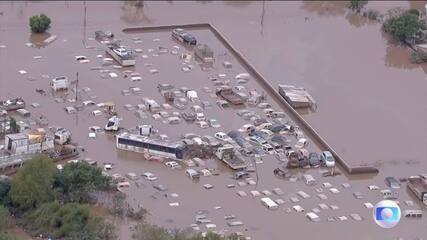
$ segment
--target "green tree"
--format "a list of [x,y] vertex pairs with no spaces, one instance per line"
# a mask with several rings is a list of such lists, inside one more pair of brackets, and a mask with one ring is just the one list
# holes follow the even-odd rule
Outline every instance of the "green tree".
[[424,21],[420,20],[418,16],[408,11],[396,16],[387,19],[383,26],[385,32],[389,33],[392,38],[396,40],[404,42],[410,40],[416,33],[425,28]]
[[10,181],[5,179],[6,180],[0,180],[0,205],[9,205],[10,201],[9,195],[10,187],[11,189]]
[[48,18],[45,14],[41,14],[39,15],[35,15],[30,18],[30,23],[31,31],[35,33],[42,33],[46,31],[50,26],[51,21],[49,17]]
[[51,159],[43,155],[39,155],[34,157],[24,165],[24,167],[19,170],[13,179],[11,184],[10,195],[13,204],[21,210],[29,210],[37,207],[41,204],[53,200],[54,196],[52,188],[54,176],[57,170]]
[[9,224],[9,216],[10,216],[9,212],[7,208],[1,205],[0,206],[0,232],[4,231],[8,226]]
[[110,184],[110,177],[102,175],[102,169],[91,165],[86,162],[78,162],[76,163],[72,163],[65,165],[63,169],[56,175],[55,180],[55,185],[58,189],[63,195],[64,200],[67,202],[79,202],[81,203],[88,202],[90,197],[90,193],[96,190],[101,189],[106,189]]
[[17,133],[18,131],[18,126],[15,118],[14,117],[10,117],[10,124],[9,122],[11,132],[13,133]]
[[366,0],[350,0],[349,8],[353,11],[360,12],[360,10],[369,2]]

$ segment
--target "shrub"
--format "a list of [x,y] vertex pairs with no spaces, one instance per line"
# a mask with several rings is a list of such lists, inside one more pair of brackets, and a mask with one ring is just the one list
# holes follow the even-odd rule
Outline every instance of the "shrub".
[[391,37],[395,40],[402,41],[406,41],[412,38],[416,33],[425,28],[424,21],[420,20],[418,16],[409,12],[405,12],[399,15],[391,17],[384,23],[383,27],[385,32],[389,33]]
[[365,14],[367,15],[363,15],[372,20],[376,20],[380,17],[380,13],[378,11],[374,10],[368,10]]
[[8,180],[0,180],[0,205],[9,205],[10,203],[9,192],[11,187],[10,185],[10,181]]
[[349,8],[353,11],[359,12],[368,2],[367,0],[350,0]]
[[45,14],[41,14],[39,15],[35,15],[30,18],[30,25],[32,32],[37,33],[42,33],[46,31],[50,26],[51,21],[49,17],[48,18]]
[[427,53],[422,51],[415,51],[411,53],[411,62],[414,63],[420,64],[421,63],[426,63],[427,61]]
[[409,9],[407,12],[415,15],[419,17],[420,15],[420,14],[419,10],[415,9]]
[[0,240],[14,240],[17,238],[15,238],[3,233],[0,233]]
[[31,234],[35,235],[44,234],[50,234],[55,237],[59,238],[66,237],[81,237],[81,233],[85,232],[89,217],[89,210],[88,206],[75,203],[71,203],[62,205],[58,202],[52,202],[50,203],[45,203],[35,210],[32,211],[25,215],[23,219],[25,226],[29,229]]
[[9,224],[9,216],[10,216],[9,212],[7,208],[1,205],[0,206],[0,232],[1,232],[7,228]]

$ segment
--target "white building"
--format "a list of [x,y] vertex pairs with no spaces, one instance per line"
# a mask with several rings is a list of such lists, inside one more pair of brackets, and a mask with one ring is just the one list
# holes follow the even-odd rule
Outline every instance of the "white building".
[[54,148],[54,142],[53,138],[45,136],[40,132],[34,132],[27,134],[25,133],[9,134],[5,136],[5,149],[8,153],[13,154],[17,154],[34,153],[41,152],[41,150],[48,150]]

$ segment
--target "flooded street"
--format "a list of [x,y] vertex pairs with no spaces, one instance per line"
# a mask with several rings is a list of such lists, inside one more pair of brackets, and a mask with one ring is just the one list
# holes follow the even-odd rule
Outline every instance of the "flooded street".
[[[374,203],[382,198],[378,192],[368,191],[367,186],[373,183],[385,188],[384,178],[388,176],[405,177],[427,172],[427,76],[427,65],[411,65],[407,49],[389,44],[380,24],[347,13],[346,2],[239,2],[217,1],[183,2],[144,2],[144,9],[137,9],[122,2],[25,2],[0,2],[0,45],[7,46],[0,49],[0,99],[6,99],[21,96],[29,103],[38,102],[42,106],[31,110],[33,116],[46,115],[51,125],[66,126],[73,134],[73,140],[86,148],[84,156],[102,162],[115,163],[114,172],[126,173],[152,171],[159,177],[159,182],[167,186],[170,193],[176,193],[180,196],[175,198],[156,191],[148,181],[140,187],[133,185],[126,191],[131,205],[141,204],[150,211],[149,221],[170,228],[190,227],[198,210],[206,210],[218,229],[227,228],[224,216],[232,214],[244,222],[244,227],[228,227],[229,231],[239,231],[256,239],[338,239],[413,239],[427,236],[427,224],[425,220],[403,219],[398,227],[387,230],[379,228],[372,220],[371,211],[362,205],[368,201]],[[169,48],[179,44],[171,40],[169,32],[138,33],[126,34],[121,31],[128,27],[180,24],[210,23],[224,35],[272,85],[289,84],[305,87],[317,101],[316,113],[300,113],[344,159],[354,165],[372,165],[380,169],[378,176],[340,176],[332,178],[322,178],[318,169],[303,170],[318,179],[318,184],[329,182],[342,192],[336,195],[327,191],[328,199],[320,201],[314,188],[307,186],[301,181],[294,183],[276,178],[271,172],[279,163],[273,156],[266,157],[258,169],[258,184],[227,189],[226,184],[236,183],[230,170],[221,164],[211,163],[219,166],[220,176],[202,177],[199,183],[193,183],[185,175],[184,170],[172,170],[157,162],[144,161],[139,154],[117,151],[112,134],[99,134],[96,140],[88,138],[89,127],[95,125],[103,127],[106,122],[106,117],[93,117],[88,110],[68,116],[63,109],[68,103],[56,103],[51,95],[42,96],[34,90],[39,87],[48,90],[50,78],[65,75],[72,79],[78,71],[81,88],[89,87],[92,91],[80,93],[85,100],[94,95],[93,101],[114,101],[124,118],[122,125],[129,129],[142,121],[122,107],[126,104],[141,104],[141,97],[149,97],[159,101],[164,98],[155,90],[158,83],[174,83],[176,90],[184,86],[197,89],[205,100],[211,100],[210,96],[199,89],[204,86],[214,88],[207,78],[207,74],[217,74],[222,72],[216,69],[209,73],[194,69],[187,77],[180,69],[178,57],[170,55],[143,59],[139,56],[137,65],[131,70],[142,73],[143,83],[134,83],[121,77],[114,79],[101,79],[98,71],[88,70],[92,66],[97,66],[96,55],[105,53],[98,42],[91,40],[96,30],[110,30],[132,48],[153,49],[160,44]],[[52,20],[50,34],[59,36],[57,40],[46,47],[30,48],[24,45],[28,42],[36,44],[49,36],[31,35],[28,24],[28,17],[45,12]],[[254,196],[238,197],[237,191],[270,190],[279,186],[284,192],[285,205],[276,211],[268,211]],[[233,64],[232,76],[244,70],[210,31],[200,29],[193,32],[218,53],[222,54],[218,63],[229,59]],[[339,205],[340,210],[327,210],[319,223],[311,223],[303,213],[288,213],[281,209],[298,203],[308,211],[322,202]],[[229,130],[239,128],[244,123],[232,110],[221,111],[217,107],[206,112]],[[382,12],[393,7],[414,7],[422,9],[422,5],[405,2],[371,2],[366,6]],[[174,126],[155,121],[149,116],[148,123],[153,124],[172,139],[176,139],[183,133]],[[328,216],[347,215],[358,212],[365,221],[326,222]],[[122,96],[121,90],[138,85],[142,90],[142,96]],[[186,131],[192,131],[203,135],[217,132],[212,128],[202,130],[196,126],[183,123]],[[288,201],[300,189],[312,197],[295,204]],[[398,190],[402,200],[417,200],[406,190],[406,186]],[[92,62],[83,65],[74,59],[75,55],[87,55]],[[151,75],[142,63],[152,63],[160,72],[156,75]],[[119,230],[120,239],[130,239],[130,233],[123,224]],[[366,200],[355,199],[352,194],[355,190],[366,194]],[[340,187],[343,181],[352,184],[351,190]],[[201,186],[207,183],[214,185],[214,189],[206,190]],[[248,89],[260,88],[253,81],[248,83]],[[142,44],[132,42],[132,37],[140,37]],[[279,103],[269,98],[274,108],[280,108]],[[169,207],[170,202],[181,202],[179,207]],[[26,70],[28,74],[20,75],[18,70]],[[112,70],[120,74],[122,69]]]

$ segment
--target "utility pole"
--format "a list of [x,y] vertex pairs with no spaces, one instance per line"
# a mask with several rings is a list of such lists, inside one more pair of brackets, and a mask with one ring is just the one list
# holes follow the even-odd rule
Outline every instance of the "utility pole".
[[261,35],[263,35],[264,22],[265,10],[265,0],[263,0],[262,3],[262,11],[260,25],[261,23]]
[[78,86],[79,78],[79,74],[77,71],[76,76],[76,81],[75,92],[76,94],[75,99],[76,104],[78,100]]
[[87,21],[86,23],[87,16],[86,18],[87,14],[86,1],[84,1],[84,19],[83,26],[84,24],[83,29],[83,37],[82,41],[85,48],[86,46],[86,29]]
[[77,109],[76,114],[76,125],[78,125],[78,114],[79,110],[78,107],[79,109],[78,102],[78,88],[79,78],[79,74],[80,73],[76,72],[76,79],[75,94],[76,94],[75,97],[75,101],[76,111]]

